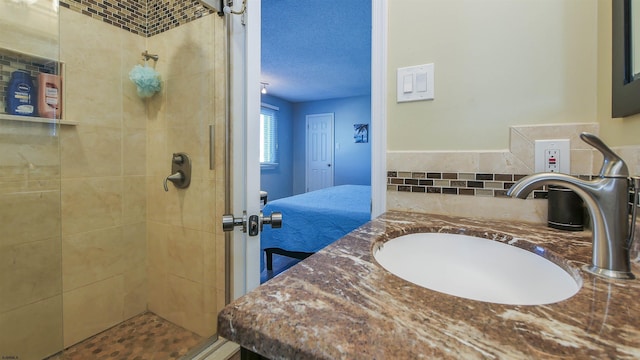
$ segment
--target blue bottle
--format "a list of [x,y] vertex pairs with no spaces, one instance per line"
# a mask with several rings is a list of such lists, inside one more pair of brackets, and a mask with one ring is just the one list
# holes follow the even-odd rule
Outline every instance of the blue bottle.
[[30,73],[22,70],[17,70],[12,73],[9,83],[8,90],[6,94],[6,101],[7,113],[13,115],[32,116],[36,116],[37,112],[36,104],[37,102],[37,93],[30,75]]

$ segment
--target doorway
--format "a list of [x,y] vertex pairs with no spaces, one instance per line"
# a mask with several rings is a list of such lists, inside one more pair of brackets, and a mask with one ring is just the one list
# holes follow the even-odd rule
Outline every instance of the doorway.
[[[293,0],[277,1],[263,0],[262,4],[261,31],[261,82],[267,84],[266,94],[262,96],[263,102],[279,106],[283,125],[280,129],[282,170],[278,175],[275,170],[261,171],[261,184],[272,200],[304,193],[315,187],[307,169],[309,165],[306,120],[308,115],[334,113],[334,145],[332,163],[323,165],[332,169],[324,169],[321,173],[334,177],[331,183],[323,180],[326,184],[337,185],[353,184],[369,185],[371,177],[371,160],[370,143],[353,146],[353,125],[358,124],[371,125],[371,24],[372,0],[358,0],[343,2],[337,0],[300,2]],[[290,149],[291,157],[286,158],[284,149]],[[292,164],[287,168],[287,159]],[[291,110],[287,113],[287,105]]]
[[[259,126],[248,127],[250,119],[259,119],[260,109],[260,41],[261,1],[251,2],[252,10],[247,13],[246,26],[242,25],[239,19],[232,24],[237,28],[244,28],[246,32],[232,32],[232,40],[233,46],[231,54],[232,62],[237,65],[232,68],[231,93],[231,112],[236,115],[232,120],[234,129],[232,142],[234,168],[230,170],[238,180],[247,179],[247,186],[233,186],[233,212],[237,217],[246,209],[248,214],[257,214],[259,210],[260,193],[259,178],[245,177],[247,172],[257,172],[259,167],[259,151],[258,146]],[[386,210],[386,172],[385,168],[386,154],[386,87],[387,0],[372,0],[372,51],[371,64],[372,68],[371,89],[371,129],[369,133],[372,144],[371,184],[372,188],[372,217],[378,216]],[[233,231],[232,247],[232,297],[236,298],[251,290],[259,284],[259,261],[255,260],[260,258],[259,237],[250,240],[240,231]],[[247,167],[247,158],[252,159]],[[245,138],[250,140],[245,144]]]

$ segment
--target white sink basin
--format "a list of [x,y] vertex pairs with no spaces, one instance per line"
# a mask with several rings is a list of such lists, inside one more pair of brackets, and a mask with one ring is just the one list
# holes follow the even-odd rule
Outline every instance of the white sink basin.
[[[401,236],[390,240],[374,250],[374,257],[382,267],[401,278],[423,287],[440,292],[468,299],[501,304],[526,305],[537,305],[555,303],[569,298],[578,292],[582,283],[556,264],[532,252],[495,241],[471,236],[441,233],[418,233]],[[538,248],[539,252],[544,252],[543,248]]]

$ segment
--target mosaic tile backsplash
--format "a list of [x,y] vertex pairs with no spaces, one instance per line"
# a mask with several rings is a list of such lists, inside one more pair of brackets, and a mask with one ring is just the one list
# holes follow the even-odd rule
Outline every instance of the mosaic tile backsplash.
[[[513,184],[527,175],[523,174],[466,173],[446,172],[435,172],[387,171],[387,190],[392,191],[421,193],[497,197],[507,197],[506,193]],[[534,191],[532,197],[538,199],[548,199],[548,191],[546,187],[542,187]],[[583,179],[590,180],[592,177],[588,175],[576,175]]]
[[[527,175],[521,174],[470,173],[466,172],[439,172],[387,171],[387,191],[393,191],[415,193],[476,196],[493,197],[507,197],[506,193],[513,184]],[[530,193],[529,198],[538,199],[548,199],[548,189],[546,185]],[[585,180],[591,180],[597,177],[592,175],[572,175]],[[629,197],[629,204],[634,204],[634,192],[630,188]],[[636,199],[636,203],[640,208],[640,199]]]
[[187,23],[214,12],[207,9],[196,0],[177,1],[165,0],[150,0],[146,1],[128,0],[121,1],[95,0],[61,0],[59,5],[86,15],[122,29],[145,37],[149,37]]

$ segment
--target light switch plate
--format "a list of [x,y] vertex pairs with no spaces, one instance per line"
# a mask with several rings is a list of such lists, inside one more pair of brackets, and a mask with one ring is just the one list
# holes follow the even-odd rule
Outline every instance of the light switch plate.
[[397,102],[405,102],[427,100],[434,100],[434,63],[421,65],[399,68],[397,70]]

